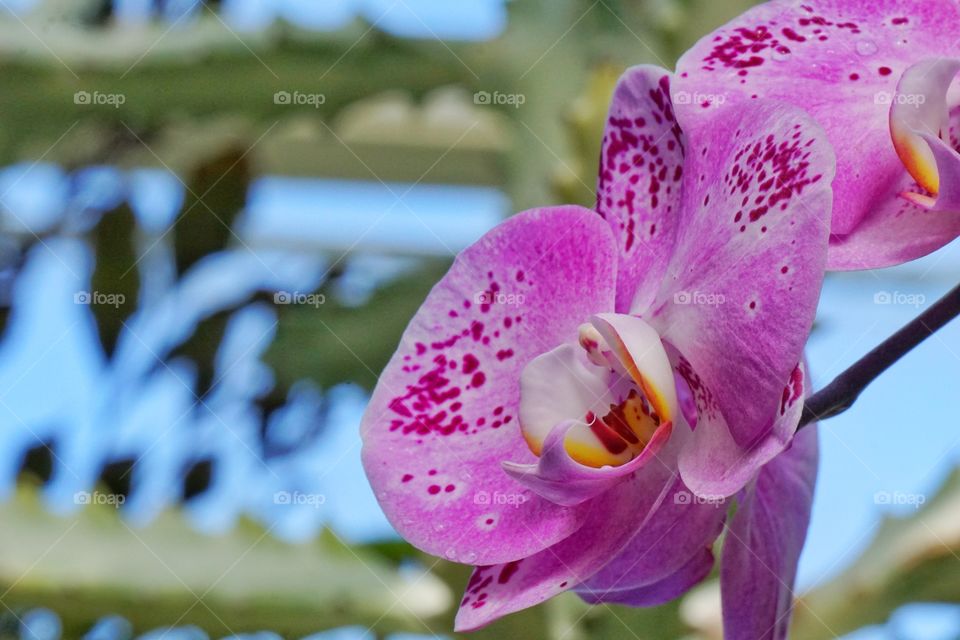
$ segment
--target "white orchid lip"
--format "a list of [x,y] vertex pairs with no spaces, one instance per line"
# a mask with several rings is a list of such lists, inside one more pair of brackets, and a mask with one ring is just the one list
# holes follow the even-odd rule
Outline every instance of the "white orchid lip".
[[639,317],[617,314],[601,314],[579,328],[578,345],[565,344],[534,359],[521,374],[520,427],[531,452],[539,456],[549,433],[561,423],[576,421],[566,434],[564,444],[567,454],[577,462],[590,467],[619,466],[639,456],[658,435],[668,435],[678,411],[677,395],[671,365],[658,333]]

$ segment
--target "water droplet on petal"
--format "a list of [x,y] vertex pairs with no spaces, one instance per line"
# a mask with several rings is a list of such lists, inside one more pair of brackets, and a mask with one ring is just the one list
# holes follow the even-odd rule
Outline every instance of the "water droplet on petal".
[[786,61],[790,59],[791,53],[789,50],[785,51],[778,50],[774,50],[771,55],[771,59],[778,62],[782,62]]
[[445,557],[450,560],[454,560],[457,556],[456,551],[452,548],[445,550]]
[[856,52],[862,56],[871,56],[878,52],[878,47],[872,40],[861,40],[856,43]]
[[477,558],[477,554],[471,552],[471,553],[466,554],[463,559],[465,563],[470,564],[472,564]]

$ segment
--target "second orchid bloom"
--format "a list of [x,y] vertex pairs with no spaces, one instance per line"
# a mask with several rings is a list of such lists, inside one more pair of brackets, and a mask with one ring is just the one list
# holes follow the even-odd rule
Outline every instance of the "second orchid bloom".
[[960,5],[954,0],[773,0],[749,11],[703,39],[680,59],[675,90],[686,98],[678,109],[691,127],[710,127],[709,118],[697,117],[712,107],[703,96],[722,95],[723,108],[738,108],[755,102],[786,102],[807,110],[824,128],[837,153],[838,162],[829,267],[836,270],[868,269],[898,264],[924,256],[960,236],[960,87],[955,80],[960,69]]

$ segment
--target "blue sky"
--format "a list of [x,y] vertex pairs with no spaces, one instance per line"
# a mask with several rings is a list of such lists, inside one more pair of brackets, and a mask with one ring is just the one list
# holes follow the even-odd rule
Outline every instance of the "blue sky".
[[[239,31],[259,30],[279,17],[306,28],[321,31],[335,30],[360,17],[382,30],[401,37],[416,38],[440,38],[454,40],[483,40],[497,36],[506,26],[506,0],[455,0],[456,9],[451,11],[451,0],[223,0],[222,16],[231,27]],[[117,15],[123,22],[136,23],[148,19],[152,12],[153,0],[114,0]],[[167,0],[164,16],[174,23],[183,24],[200,8],[201,0]],[[3,0],[0,10],[26,11],[38,4],[39,0]]]

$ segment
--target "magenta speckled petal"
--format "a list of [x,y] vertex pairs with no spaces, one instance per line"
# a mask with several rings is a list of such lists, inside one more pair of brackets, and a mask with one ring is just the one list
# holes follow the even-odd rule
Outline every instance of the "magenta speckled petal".
[[[803,406],[802,398],[807,391],[808,383],[804,365],[796,367],[780,397],[780,404],[771,426],[763,437],[753,444],[746,446],[739,445],[731,435],[721,414],[710,408],[715,404],[707,397],[698,393],[699,421],[692,440],[680,453],[680,471],[685,482],[698,495],[713,499],[723,496],[732,496],[749,482],[759,469],[783,451],[790,443],[801,417]],[[679,368],[683,372],[689,371],[689,365],[681,361]]]
[[[899,196],[890,193],[889,185],[900,183],[906,172],[891,140],[888,116],[897,85],[904,71],[918,61],[956,56],[956,35],[960,30],[960,5],[951,0],[773,0],[749,11],[704,38],[681,58],[673,88],[675,97],[679,91],[720,96],[724,109],[738,109],[750,103],[781,101],[806,109],[824,128],[837,153],[837,175],[832,226],[839,255],[830,254],[830,269],[865,269],[888,265],[907,256],[917,258],[916,250],[930,251],[950,241],[951,224],[938,227],[945,233],[934,243],[903,238],[914,251],[891,254],[886,244],[870,252],[868,242],[857,239],[861,223],[882,214],[892,219],[901,208],[888,200]],[[710,120],[701,117],[699,104],[677,105],[678,120],[689,137],[695,128],[711,128]],[[930,237],[929,231],[920,223],[912,231]],[[901,224],[897,233],[910,234],[909,226]]]
[[532,462],[536,459],[526,446],[517,423],[520,372],[534,357],[562,343],[577,341],[579,324],[595,313],[611,309],[614,303],[617,253],[607,224],[593,212],[579,207],[560,207],[527,211],[507,220],[459,255],[448,274],[436,285],[402,337],[401,344],[382,375],[362,421],[363,461],[369,480],[388,518],[401,535],[423,551],[469,564],[501,563],[529,556],[562,540],[581,527],[588,509],[562,507],[536,496],[502,471],[501,461]]
[[618,553],[663,499],[675,473],[674,468],[657,460],[643,467],[631,480],[616,485],[606,493],[588,503],[593,506],[586,523],[575,533],[561,542],[539,553],[515,562],[475,568],[456,618],[456,631],[470,631],[481,627],[503,616],[538,604],[586,580],[607,561]]
[[725,538],[721,561],[721,587],[724,618],[724,637],[728,640],[785,640],[788,636],[797,565],[805,540],[810,517],[818,462],[817,426],[812,425],[796,436],[788,450],[762,469],[756,481],[751,484]]
[[607,594],[621,594],[646,588],[669,579],[672,575],[683,570],[689,559],[710,546],[721,533],[729,503],[726,499],[704,500],[693,494],[684,484],[681,478],[676,477],[670,491],[656,511],[636,533],[622,552],[610,560],[603,569],[576,588],[583,598],[613,602],[607,598]]
[[597,193],[597,211],[609,221],[620,250],[620,267],[616,311],[627,312],[636,297],[638,305],[645,306],[656,293],[674,245],[684,159],[684,139],[675,119],[669,96],[670,73],[662,69],[647,65],[630,68],[621,78],[613,96],[603,141]]
[[564,447],[564,441],[569,429],[578,424],[575,420],[557,426],[546,439],[542,453],[538,461],[532,464],[503,463],[504,471],[520,483],[551,502],[568,506],[578,505],[600,494],[639,469],[654,457],[670,436],[671,428],[660,428],[641,454],[628,462],[619,466],[608,466],[596,468],[583,465],[572,459]]
[[[717,113],[711,120],[713,129],[688,136],[688,154],[681,224],[682,232],[658,299],[644,318],[682,354],[690,369],[686,379],[697,396],[701,412],[721,415],[737,445],[750,446],[767,434],[776,414],[783,386],[800,359],[813,322],[824,272],[828,239],[834,158],[822,131],[805,113],[785,105],[753,105]],[[707,428],[701,421],[696,431]]]
[[635,607],[652,607],[669,602],[683,595],[708,576],[714,565],[714,556],[709,548],[702,548],[674,573],[655,583],[633,588],[616,588],[600,592],[588,589],[577,589],[576,591],[583,600],[591,604],[620,604]]

